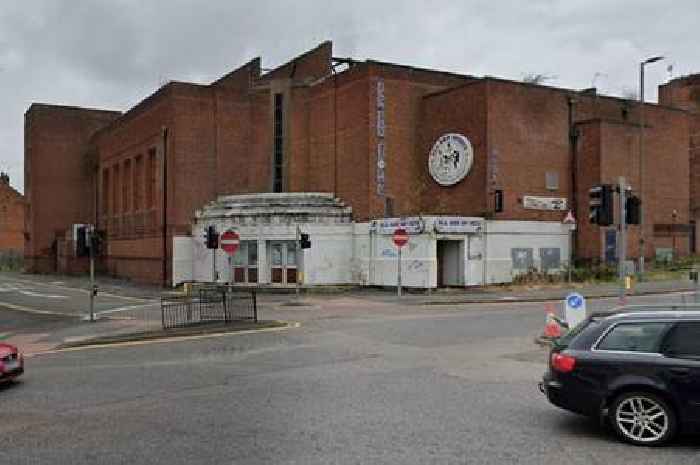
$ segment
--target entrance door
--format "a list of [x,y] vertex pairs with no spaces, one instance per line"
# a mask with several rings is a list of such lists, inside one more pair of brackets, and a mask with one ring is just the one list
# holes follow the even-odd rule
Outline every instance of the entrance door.
[[297,247],[295,241],[276,241],[270,243],[270,250],[271,282],[274,284],[295,284],[297,281]]
[[464,260],[463,247],[464,241],[456,240],[437,240],[437,283],[439,287],[454,286],[464,286]]
[[231,258],[233,270],[232,277],[232,282],[237,283],[258,283],[258,252],[257,241],[241,241],[238,251]]

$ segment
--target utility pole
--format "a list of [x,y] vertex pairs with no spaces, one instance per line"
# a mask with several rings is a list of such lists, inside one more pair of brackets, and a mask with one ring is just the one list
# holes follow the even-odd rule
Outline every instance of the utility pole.
[[621,303],[624,301],[626,292],[626,275],[625,268],[627,241],[626,240],[626,199],[627,195],[626,190],[627,189],[626,182],[624,177],[619,177],[618,185],[619,199],[618,241],[618,272],[620,283],[620,290],[619,294]]
[[398,297],[402,297],[402,249],[400,246],[398,249],[398,264],[397,289],[397,293]]
[[645,60],[640,63],[640,89],[639,93],[640,113],[639,164],[639,190],[641,202],[640,209],[640,223],[639,246],[639,276],[641,281],[644,273],[645,263],[645,213],[647,200],[644,195],[644,167],[645,163],[644,156],[645,107],[644,88],[645,66],[664,59],[664,56],[655,56]]
[[295,231],[296,241],[297,253],[296,258],[297,264],[296,287],[295,292],[298,299],[300,296],[300,274],[299,270],[301,261],[299,259],[300,254],[303,254],[303,250],[301,246],[301,237],[299,225],[297,223],[296,228],[296,233]]
[[94,302],[96,294],[95,273],[95,245],[96,243],[94,235],[96,234],[95,228],[92,224],[89,228],[89,240],[87,241],[89,246],[89,261],[90,271],[89,314],[90,321],[93,322],[95,321],[94,314]]

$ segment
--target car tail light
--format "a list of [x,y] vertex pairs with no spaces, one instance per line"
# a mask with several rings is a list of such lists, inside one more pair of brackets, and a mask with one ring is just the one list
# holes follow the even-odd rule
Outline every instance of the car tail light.
[[563,373],[567,373],[572,372],[575,366],[576,360],[573,356],[566,355],[559,353],[554,353],[551,357],[551,365],[554,370]]

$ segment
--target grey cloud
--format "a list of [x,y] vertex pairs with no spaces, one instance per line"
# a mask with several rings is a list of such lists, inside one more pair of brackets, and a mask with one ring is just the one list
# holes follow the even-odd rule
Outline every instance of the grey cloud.
[[[620,94],[624,88],[637,90],[637,62],[648,54],[667,53],[678,74],[700,71],[700,57],[694,48],[700,9],[696,1],[619,0],[614,2],[600,0],[462,1],[383,1],[325,2],[296,0],[243,2],[224,0],[171,0],[167,2],[136,0],[30,0],[4,2],[0,10],[0,170],[9,170],[14,184],[22,189],[23,113],[33,100],[125,110],[168,79],[210,82],[253,56],[261,55],[265,67],[275,66],[328,38],[334,40],[335,54],[378,59],[478,75],[486,74],[518,79],[528,72],[558,75],[555,85],[578,88],[588,87],[597,73],[602,73],[595,82],[606,93]],[[655,86],[667,79],[666,63],[649,68],[647,94],[655,99]]]

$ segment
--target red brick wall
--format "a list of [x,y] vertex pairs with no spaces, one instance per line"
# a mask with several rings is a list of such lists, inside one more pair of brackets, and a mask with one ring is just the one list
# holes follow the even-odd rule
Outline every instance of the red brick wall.
[[[423,98],[423,109],[419,126],[421,135],[419,148],[417,152],[417,162],[411,173],[415,177],[413,186],[419,186],[420,190],[413,188],[422,195],[416,205],[422,213],[473,216],[483,216],[487,209],[487,156],[488,150],[487,127],[487,82],[474,82],[455,89],[429,95]],[[474,154],[472,169],[463,180],[452,186],[444,187],[436,183],[429,173],[428,166],[429,154],[436,140],[445,133],[458,133],[467,137],[471,143]]]
[[23,253],[24,246],[25,198],[9,185],[10,184],[0,180],[0,252],[11,251]]
[[[691,220],[697,224],[700,223],[700,74],[679,78],[659,87],[659,103],[688,110],[689,126],[690,199]],[[696,251],[700,249],[700,234],[696,234]]]
[[578,135],[577,144],[577,208],[578,215],[577,228],[575,235],[577,258],[591,259],[596,260],[603,258],[601,228],[589,223],[589,189],[595,185],[600,184],[601,174],[601,128],[598,121],[589,120],[576,126]]
[[[497,219],[561,221],[565,215],[561,212],[527,209],[523,207],[523,196],[529,195],[536,196],[565,198],[571,202],[571,159],[569,135],[567,95],[542,86],[530,86],[492,79],[488,84],[488,135],[489,153],[484,156],[491,158],[492,170],[496,170],[495,183],[497,187],[504,190],[504,212],[496,215]],[[558,189],[549,191],[546,187],[546,172],[555,173],[558,178]]]
[[[107,232],[106,255],[100,263],[103,270],[114,275],[129,277],[142,281],[157,283],[162,282],[162,221],[163,181],[162,177],[164,148],[164,128],[168,128],[168,169],[177,174],[174,138],[176,130],[173,103],[180,84],[168,84],[131,110],[95,138],[101,160],[99,228]],[[125,170],[127,163],[132,167],[130,176],[131,194],[129,201],[124,206]],[[168,203],[172,205],[176,189],[174,183],[178,174],[168,176]],[[169,250],[174,222],[172,212],[168,220],[169,225],[167,245]],[[143,192],[143,201],[137,202],[134,198],[136,181],[141,183],[139,190]],[[138,176],[134,170],[140,157],[143,161],[141,167],[143,171]],[[110,186],[103,186],[105,170],[109,172]],[[119,178],[115,179],[114,172],[119,169]]]
[[369,161],[367,169],[369,180],[369,207],[367,215],[359,215],[360,220],[384,216],[384,201],[377,193],[376,183],[377,141],[377,116],[376,103],[377,81],[381,79],[384,85],[385,108],[384,112],[385,124],[385,195],[393,200],[395,216],[422,214],[424,193],[426,188],[425,175],[427,167],[427,153],[424,146],[423,126],[431,124],[425,120],[425,96],[471,81],[471,77],[418,69],[392,64],[369,61],[369,87],[368,91],[369,103]]
[[71,224],[90,222],[94,219],[94,152],[87,143],[92,135],[118,117],[120,113],[104,111],[37,104],[33,104],[25,115],[25,186],[27,205],[26,228],[28,235],[25,245],[25,266],[29,271],[46,272],[54,269],[55,262],[52,244],[57,234],[62,234]]

